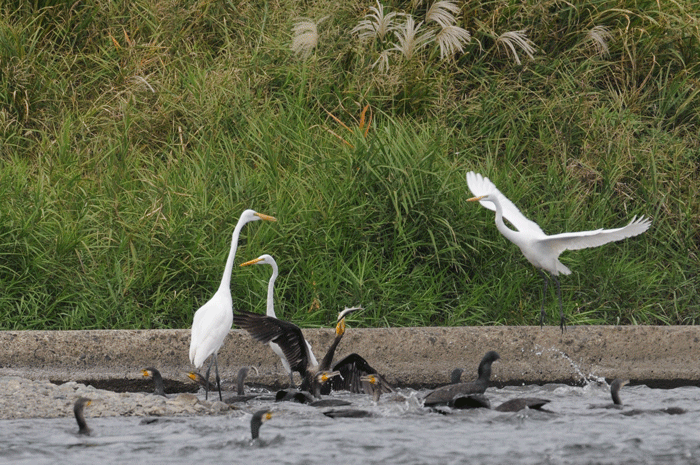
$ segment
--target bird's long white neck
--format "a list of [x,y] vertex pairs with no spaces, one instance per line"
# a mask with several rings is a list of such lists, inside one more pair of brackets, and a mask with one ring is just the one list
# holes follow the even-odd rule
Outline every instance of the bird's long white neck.
[[274,307],[274,285],[275,281],[278,276],[278,267],[274,261],[270,263],[272,267],[273,272],[268,284],[267,303],[267,310],[266,315],[272,317],[276,317]]
[[230,284],[233,265],[237,249],[240,233],[243,227],[247,222],[240,219],[239,220],[232,235],[231,249],[228,256],[221,283],[220,284],[219,291],[226,289],[230,294]]
[[512,242],[516,242],[514,240],[518,233],[515,231],[507,227],[503,220],[503,212],[501,204],[497,198],[493,198],[491,201],[496,207],[496,212],[495,221],[498,231],[505,237]]

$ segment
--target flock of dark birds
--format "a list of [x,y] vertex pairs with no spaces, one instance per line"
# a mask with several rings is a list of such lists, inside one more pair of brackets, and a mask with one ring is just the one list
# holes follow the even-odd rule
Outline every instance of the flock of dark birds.
[[[319,364],[299,327],[291,322],[277,318],[274,309],[274,284],[279,272],[275,260],[267,254],[239,265],[267,264],[273,268],[268,286],[266,315],[239,310],[233,311],[230,283],[239,236],[244,225],[259,220],[274,222],[276,218],[246,209],[241,215],[232,235],[232,241],[221,283],[212,298],[196,311],[193,319],[189,357],[196,369],[201,368],[206,360],[210,359],[205,375],[193,372],[187,376],[204,386],[206,399],[214,387],[223,401],[217,358],[217,353],[234,323],[261,343],[268,344],[279,357],[290,380],[290,388],[277,393],[274,400],[300,402],[318,406],[340,406],[349,404],[339,399],[320,399],[332,390],[347,390],[351,392],[370,394],[376,402],[383,393],[394,392],[393,387],[361,356],[354,353],[333,364],[335,352],[345,332],[345,318],[362,307],[345,308],[337,317],[335,339]],[[526,257],[540,272],[545,280],[540,322],[542,326],[545,318],[544,299],[549,281],[548,273],[555,282],[559,301],[561,330],[565,330],[566,320],[563,312],[558,274],[571,274],[570,270],[557,259],[563,251],[594,247],[640,234],[648,229],[651,223],[642,217],[631,221],[627,226],[616,229],[546,235],[537,224],[526,218],[488,179],[477,173],[468,172],[467,183],[475,197],[468,199],[496,211],[496,228],[509,240],[518,246]],[[450,409],[491,408],[490,402],[484,394],[489,385],[492,364],[501,357],[494,351],[488,351],[479,364],[477,380],[460,382],[461,370],[452,372],[452,382],[428,393],[423,399],[424,406],[440,411],[446,407]],[[525,409],[542,409],[550,400],[535,398],[516,398],[494,407],[496,411],[513,412]],[[84,407],[90,404],[90,399],[82,398],[75,402],[74,411],[81,435],[90,433],[83,414]],[[244,381],[249,369],[245,367],[239,373],[236,396],[227,398],[226,402],[244,402],[257,396],[244,393]],[[258,438],[260,426],[272,417],[272,411],[266,409],[254,412],[251,422],[252,439]],[[154,379],[156,395],[165,395],[162,378],[157,369],[150,367],[142,371],[143,376]],[[362,417],[372,413],[354,409],[337,409],[324,412],[331,417],[347,416]],[[621,406],[618,389],[626,383],[616,379],[611,386],[611,393],[615,406]],[[297,388],[294,381],[294,372],[301,376],[301,385]],[[212,365],[215,369],[215,381],[209,381]],[[516,230],[511,229],[503,222],[504,217]]]
[[[239,370],[237,381],[237,394],[227,397],[224,402],[231,404],[249,401],[253,399],[296,402],[315,407],[335,407],[323,413],[330,418],[361,418],[373,416],[372,411],[350,408],[334,408],[352,405],[348,400],[333,398],[321,398],[321,392],[328,393],[331,389],[370,394],[376,404],[383,393],[395,392],[393,388],[380,374],[365,371],[362,375],[346,371],[351,377],[356,376],[356,382],[342,382],[329,386],[330,381],[344,378],[337,371],[333,372],[321,371],[313,377],[318,388],[313,393],[293,388],[280,390],[273,396],[262,394],[245,393],[245,379],[251,367],[244,367]],[[423,397],[423,406],[441,414],[447,414],[453,410],[461,410],[483,408],[503,412],[518,412],[525,409],[548,411],[544,408],[551,400],[532,397],[519,397],[508,400],[493,408],[484,391],[489,387],[493,361],[501,359],[496,351],[488,351],[478,365],[476,381],[461,382],[462,369],[456,369],[452,372],[450,383],[433,390]],[[612,404],[590,405],[589,408],[619,409],[623,415],[634,415],[647,412],[647,410],[631,409],[622,410],[623,406],[619,392],[622,387],[628,384],[630,380],[614,379],[610,385]],[[84,417],[84,408],[91,404],[91,399],[81,397],[74,403],[74,413],[79,429],[78,434],[90,435],[91,431]],[[256,411],[252,416],[250,426],[252,440],[258,439],[261,425],[272,418],[274,412],[268,408]],[[142,370],[142,376],[153,379],[155,388],[152,394],[165,396],[161,374],[157,369],[151,367]],[[674,415],[686,413],[684,409],[676,407],[658,408],[658,412]],[[203,387],[209,384],[198,372],[189,372],[188,377]],[[340,337],[336,337],[329,353],[335,350]]]

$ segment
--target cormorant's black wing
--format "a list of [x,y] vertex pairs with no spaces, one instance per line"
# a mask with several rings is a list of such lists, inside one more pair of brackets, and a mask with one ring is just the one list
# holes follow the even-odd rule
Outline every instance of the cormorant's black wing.
[[273,342],[279,345],[283,352],[293,371],[297,371],[304,376],[308,365],[308,351],[306,342],[300,328],[292,323],[272,317],[238,310],[234,312],[234,323],[241,328],[246,330],[253,338],[261,342],[266,343]]
[[[378,373],[365,359],[356,353],[352,353],[336,363],[333,367],[333,371],[339,371],[341,375],[333,378],[327,384],[334,390],[347,390],[354,393],[371,392],[359,378],[365,375]],[[384,382],[381,385],[382,393],[394,392],[391,386]]]

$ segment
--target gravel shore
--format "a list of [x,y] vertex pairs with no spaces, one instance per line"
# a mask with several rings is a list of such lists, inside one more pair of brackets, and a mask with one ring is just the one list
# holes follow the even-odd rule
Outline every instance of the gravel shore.
[[228,412],[235,407],[217,400],[212,402],[201,400],[193,393],[176,394],[165,397],[149,393],[115,392],[99,389],[71,381],[59,385],[43,380],[30,380],[18,377],[0,377],[0,419],[37,418],[49,418],[73,416],[73,404],[80,397],[87,397],[93,401],[89,407],[89,417],[126,416],[176,416],[199,415],[218,415]]

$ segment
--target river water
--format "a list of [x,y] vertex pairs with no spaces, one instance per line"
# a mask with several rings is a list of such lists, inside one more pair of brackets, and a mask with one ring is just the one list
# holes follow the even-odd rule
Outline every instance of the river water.
[[[377,405],[366,395],[339,393],[330,397],[351,401],[353,408],[370,412],[373,416],[365,418],[329,418],[322,413],[330,409],[286,402],[251,401],[224,415],[184,417],[111,417],[91,418],[88,406],[85,416],[94,433],[88,437],[78,435],[74,418],[0,420],[0,463],[28,464],[83,463],[121,463],[200,464],[231,463],[270,464],[379,464],[456,464],[469,463],[492,464],[518,463],[589,464],[700,463],[700,388],[651,389],[645,386],[625,386],[621,391],[623,409],[603,408],[612,403],[607,384],[593,382],[583,387],[556,385],[491,388],[486,393],[494,407],[511,398],[527,396],[549,399],[548,411],[524,410],[512,414],[483,409],[437,413],[423,408],[419,399],[426,393],[405,389],[399,390],[401,396],[383,396]],[[250,439],[250,420],[252,412],[269,406],[273,411],[273,418],[262,426],[259,440]],[[671,415],[661,409],[680,406],[687,412]]]

